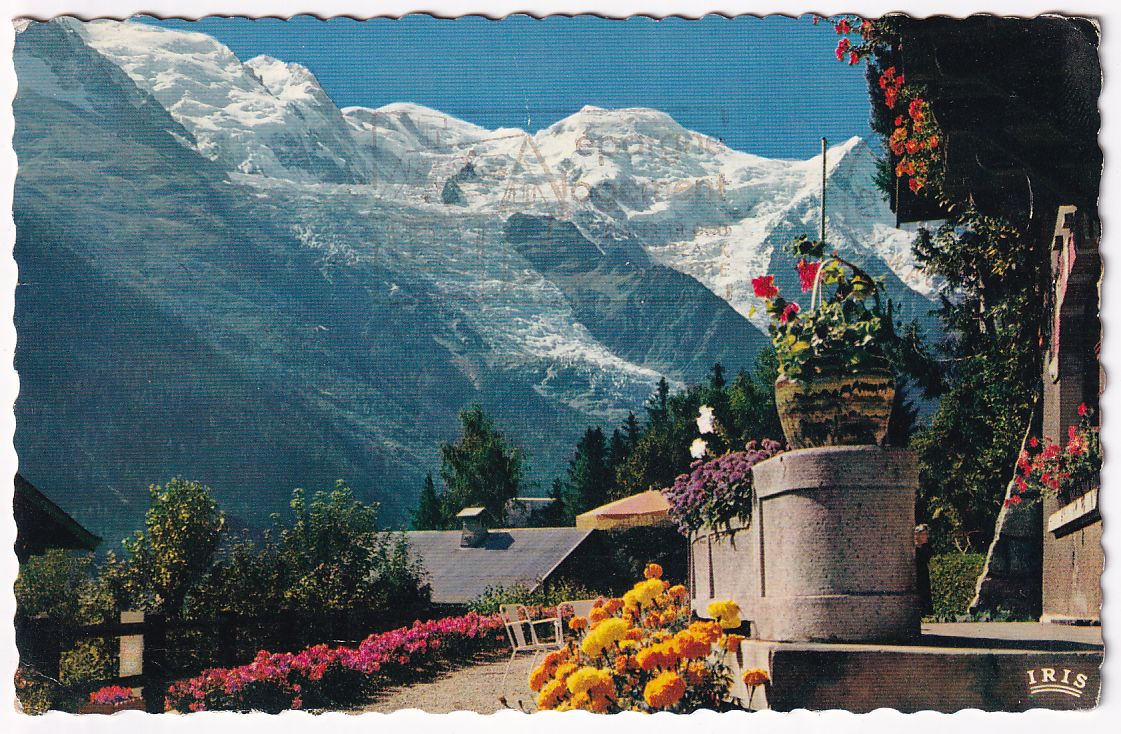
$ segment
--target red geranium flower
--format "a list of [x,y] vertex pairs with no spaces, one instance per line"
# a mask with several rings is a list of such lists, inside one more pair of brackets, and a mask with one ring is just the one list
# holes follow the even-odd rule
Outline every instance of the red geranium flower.
[[923,110],[924,104],[922,98],[912,100],[908,109],[909,114],[914,121],[921,121],[925,115]]
[[854,65],[858,63],[860,58],[857,52],[850,50],[848,63],[851,65]]
[[1039,441],[1037,437],[1034,436],[1030,438],[1029,443],[1032,448],[1037,448],[1039,444]]
[[923,179],[916,177],[912,177],[909,182],[909,187],[913,193],[917,193],[926,185]]
[[1009,499],[1012,505],[1018,505],[1021,501],[1021,497],[1018,495],[1014,495],[1009,498]]
[[843,59],[845,54],[849,49],[852,43],[846,38],[842,38],[839,42],[836,48],[836,56],[839,61]]
[[768,275],[755,278],[752,281],[755,296],[760,298],[769,299],[778,295],[778,289],[774,284],[774,276]]
[[851,25],[847,19],[843,19],[835,25],[835,31],[839,34],[845,34],[850,33],[852,29]]
[[785,324],[800,311],[800,305],[794,302],[790,302],[779,317],[780,323]]
[[814,283],[821,266],[821,262],[808,262],[803,257],[797,264],[800,280],[802,292],[807,292],[812,290]]
[[1085,416],[1088,410],[1085,403],[1080,403],[1077,409],[1078,416]]

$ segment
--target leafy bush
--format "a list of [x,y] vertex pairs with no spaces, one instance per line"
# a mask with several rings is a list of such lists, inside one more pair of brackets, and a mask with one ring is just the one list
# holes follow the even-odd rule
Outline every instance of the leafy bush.
[[932,618],[940,620],[954,621],[960,616],[968,614],[968,607],[974,595],[977,579],[984,567],[985,555],[978,553],[951,553],[932,556],[929,564],[933,610]]
[[531,590],[528,586],[521,584],[506,586],[500,585],[488,586],[480,596],[468,603],[469,612],[484,615],[497,614],[503,604],[520,604],[530,607],[553,607],[562,602],[566,601],[597,598],[599,594],[579,584],[567,580],[563,580],[547,584],[543,584]]

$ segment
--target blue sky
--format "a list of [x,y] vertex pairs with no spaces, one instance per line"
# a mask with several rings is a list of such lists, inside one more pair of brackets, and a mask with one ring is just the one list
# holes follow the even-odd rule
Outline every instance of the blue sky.
[[169,27],[196,30],[214,36],[244,60],[262,53],[309,67],[338,106],[375,106],[410,100],[490,128],[508,126],[537,131],[588,104],[610,108],[638,106],[662,109],[687,128],[720,138],[731,147],[770,157],[807,158],[817,153],[822,135],[838,143],[854,135],[870,138],[868,100],[862,68],[838,63],[833,52],[838,39],[830,24],[813,25],[809,19],[708,16],[695,22],[678,18],[609,20],[591,16],[535,18],[517,15],[497,22],[479,17],[448,20],[417,14],[400,20],[335,18],[324,22],[307,15],[290,20],[209,17],[199,21],[143,19]]

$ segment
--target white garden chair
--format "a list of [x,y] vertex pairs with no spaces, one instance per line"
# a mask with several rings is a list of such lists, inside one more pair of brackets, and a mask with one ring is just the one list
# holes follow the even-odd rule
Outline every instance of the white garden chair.
[[[506,681],[511,665],[518,654],[524,652],[531,653],[535,658],[542,653],[562,647],[564,643],[562,626],[559,616],[541,619],[531,619],[526,606],[519,604],[505,604],[499,608],[512,649],[511,657],[507,662],[502,680],[502,695],[500,699],[505,705]],[[538,627],[544,627],[546,631],[539,638]]]

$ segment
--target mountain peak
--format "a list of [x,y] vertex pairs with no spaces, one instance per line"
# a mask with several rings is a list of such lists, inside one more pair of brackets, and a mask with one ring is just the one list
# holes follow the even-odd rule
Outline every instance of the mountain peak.
[[244,63],[256,76],[270,93],[277,97],[298,96],[305,96],[317,90],[322,96],[326,96],[313,73],[306,67],[300,64],[285,62],[266,55],[260,55]]

